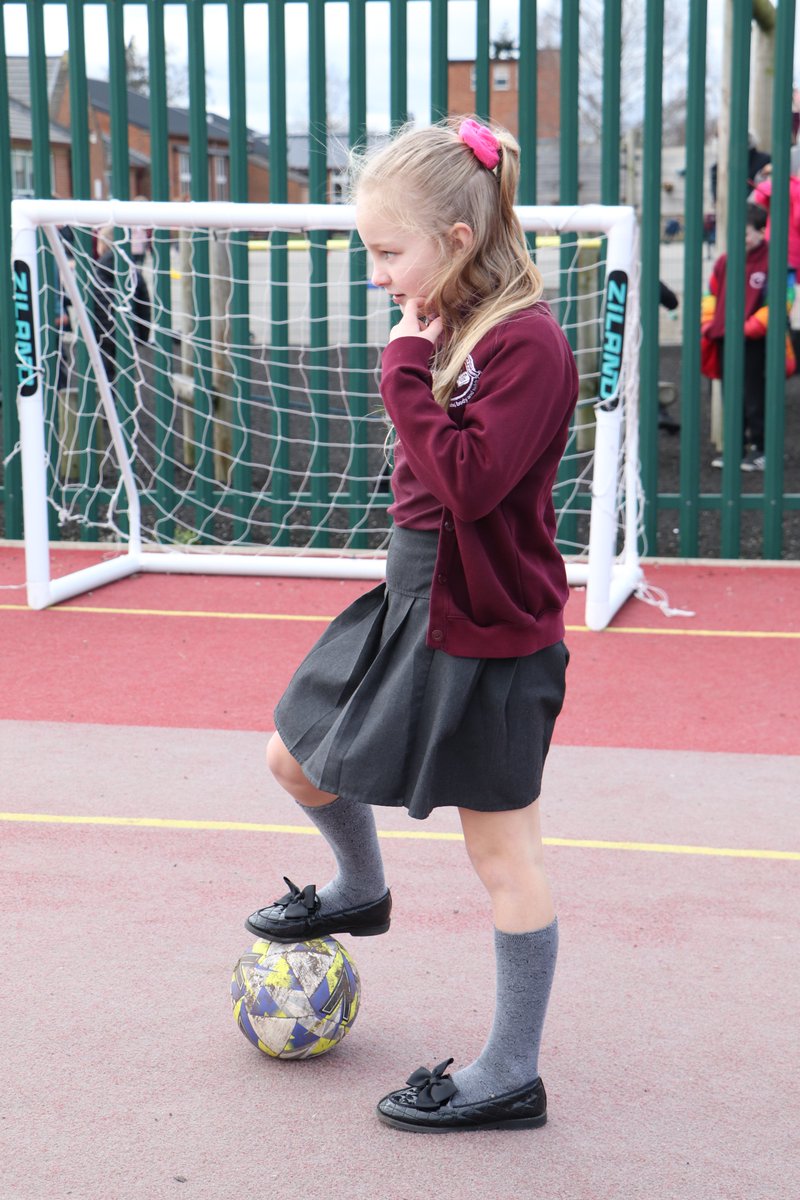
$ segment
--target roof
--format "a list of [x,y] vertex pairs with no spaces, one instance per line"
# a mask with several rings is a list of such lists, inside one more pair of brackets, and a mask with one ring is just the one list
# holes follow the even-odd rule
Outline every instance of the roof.
[[[289,170],[304,172],[308,170],[311,152],[311,139],[307,132],[287,134],[287,161]],[[327,168],[336,171],[346,171],[348,164],[349,151],[346,143],[334,134],[329,133],[327,148]],[[265,137],[264,141],[269,145],[269,140]]]
[[[28,55],[24,56],[8,56],[7,63],[8,92],[10,97],[27,107],[31,108],[31,98]],[[46,72],[48,103],[52,100],[54,91],[58,82],[60,70],[63,61],[61,56],[51,56],[46,58]]]
[[[150,156],[129,146],[128,149],[128,156],[129,166],[149,168],[151,165],[151,160]],[[106,151],[107,161],[111,161],[112,147],[112,137],[108,134],[102,132],[101,137]]]
[[[10,137],[12,141],[33,142],[33,126],[28,56],[7,56],[7,69]],[[51,56],[46,58],[46,82],[49,111],[55,111],[55,94],[66,77],[65,61],[62,56]],[[51,144],[71,144],[71,135],[67,129],[51,121],[49,125],[49,140]]]
[[[149,130],[151,126],[150,113],[150,97],[128,90],[127,95],[128,123],[140,128]],[[111,108],[110,85],[108,80],[87,79],[87,87],[89,103],[98,110],[109,113]],[[168,132],[171,136],[190,138],[190,110],[174,106],[167,106],[167,124]],[[209,140],[230,141],[230,122],[225,118],[213,113],[208,113],[206,119]]]
[[[10,137],[12,141],[33,142],[33,121],[31,109],[17,99],[10,97],[8,110]],[[49,140],[51,144],[71,144],[71,137],[69,131],[53,122],[49,122]]]
[[[308,133],[287,133],[287,168],[291,177],[305,177],[308,173],[310,153],[310,137]],[[128,123],[150,130],[150,104],[149,97],[128,90]],[[334,171],[347,171],[349,152],[346,140],[334,134],[329,134],[327,156],[328,169]],[[173,136],[190,139],[190,110],[175,106],[167,106],[168,133]],[[110,112],[110,87],[108,81],[89,79],[87,83],[89,103],[101,111]],[[230,141],[230,121],[219,114],[207,113],[208,139],[228,145]],[[268,161],[270,150],[269,136],[248,129],[248,158]]]
[[[307,132],[287,133],[287,165],[289,171],[304,175],[308,172],[310,156],[311,138]],[[350,150],[346,136],[329,130],[327,148],[327,169],[336,172],[345,172],[349,169]],[[254,134],[251,141],[252,148],[258,147],[263,157],[269,157],[269,135]],[[369,146],[388,140],[388,134],[370,134],[368,138]]]

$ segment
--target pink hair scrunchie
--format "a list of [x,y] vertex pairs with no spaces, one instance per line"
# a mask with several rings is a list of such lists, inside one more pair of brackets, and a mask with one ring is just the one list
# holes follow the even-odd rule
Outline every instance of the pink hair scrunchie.
[[487,169],[492,170],[497,166],[500,160],[500,145],[498,140],[489,128],[472,119],[465,119],[458,129],[458,138],[470,148],[478,159]]

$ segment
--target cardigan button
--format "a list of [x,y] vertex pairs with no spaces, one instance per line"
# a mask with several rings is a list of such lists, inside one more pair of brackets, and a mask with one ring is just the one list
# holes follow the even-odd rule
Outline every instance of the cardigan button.
[[452,532],[454,528],[453,522],[449,520],[445,520],[443,527],[446,532]]
[[439,573],[437,576],[437,582],[444,585],[447,581],[447,576],[443,573]]
[[442,630],[438,629],[433,629],[431,632],[431,637],[433,641],[440,642],[444,639],[444,634]]

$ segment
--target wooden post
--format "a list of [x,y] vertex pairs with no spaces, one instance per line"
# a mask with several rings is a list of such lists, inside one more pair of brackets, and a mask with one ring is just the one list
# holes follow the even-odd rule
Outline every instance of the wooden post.
[[178,341],[175,357],[176,371],[173,377],[173,385],[176,402],[181,404],[183,444],[183,460],[187,467],[193,467],[195,462],[195,449],[193,435],[193,416],[192,411],[194,384],[193,373],[193,361],[190,338],[194,323],[194,305],[192,287],[192,232],[182,227],[178,235],[178,268],[179,278],[176,290],[178,303],[174,313],[174,326]]
[[581,367],[578,401],[575,417],[576,435],[576,446],[579,452],[593,451],[596,425],[593,405],[585,402],[598,397],[600,350],[599,344],[602,334],[599,323],[602,296],[599,286],[599,243],[592,238],[590,244],[579,243],[577,255],[577,351]]
[[771,154],[773,149],[772,128],[772,121],[775,49],[775,28],[765,29],[757,23],[753,32],[753,77],[751,127],[757,147],[761,150]]
[[214,469],[216,482],[227,483],[232,464],[232,419],[233,365],[229,351],[230,341],[230,307],[232,291],[231,260],[228,234],[221,230],[211,230],[210,235],[210,298],[211,302],[213,405],[214,421]]
[[[218,484],[227,482],[232,460],[232,424],[233,368],[229,350],[230,342],[230,306],[232,290],[231,263],[228,235],[223,231],[211,230],[209,255],[212,356],[212,385],[211,406],[213,415],[214,475]],[[176,314],[175,327],[180,336],[180,349],[176,357],[177,370],[172,380],[176,400],[182,403],[183,457],[187,467],[193,467],[196,461],[193,407],[195,383],[193,350],[189,339],[195,328],[196,320],[192,275],[193,270],[192,255],[193,232],[182,228],[179,237],[179,285],[180,307]]]
[[78,391],[74,388],[63,388],[58,391],[57,397],[59,441],[61,449],[59,456],[59,479],[61,483],[76,482],[80,475],[80,459],[83,449],[79,444],[78,435]]

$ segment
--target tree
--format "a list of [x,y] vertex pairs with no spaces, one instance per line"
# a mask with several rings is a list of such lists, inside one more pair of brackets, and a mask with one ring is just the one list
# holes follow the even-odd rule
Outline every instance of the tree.
[[[583,141],[599,140],[602,132],[603,53],[604,31],[604,0],[582,0],[580,8],[580,52],[579,107]],[[644,99],[647,86],[645,44],[646,6],[638,0],[623,0],[621,27],[621,126],[623,133],[638,128],[643,124]],[[665,108],[669,110],[671,123],[680,125],[686,104],[685,73],[687,46],[687,6],[684,0],[665,0],[663,71],[663,95]],[[543,15],[539,34],[545,45],[560,45],[560,7],[550,7]]]
[[[189,101],[188,63],[177,59],[174,47],[167,45],[165,59],[167,103],[171,105],[185,105]],[[133,35],[126,46],[125,53],[127,86],[130,91],[146,96],[150,95],[149,68],[149,59],[146,53],[139,50]],[[206,103],[213,101],[206,77]]]
[[136,46],[135,37],[132,36],[125,48],[125,57],[127,86],[129,90],[141,95],[149,96],[149,64],[146,56],[140,54]]
[[490,57],[494,60],[506,60],[519,59],[519,43],[513,37],[507,24],[504,24],[495,38],[491,39],[490,46]]

